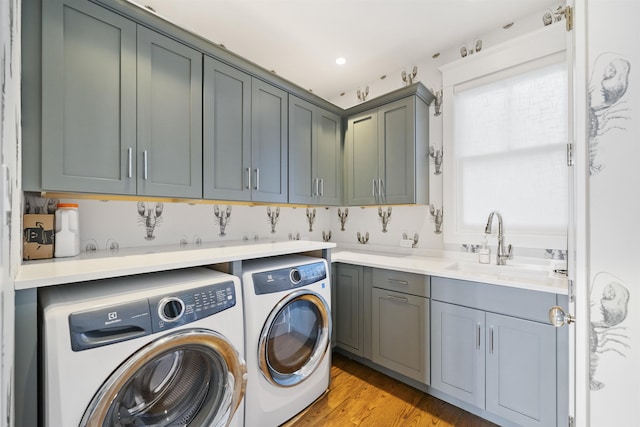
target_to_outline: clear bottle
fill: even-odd
[[[491,251],[487,243],[487,238],[486,233],[483,238],[483,240],[481,246],[478,251],[479,256],[478,259],[479,263],[485,264],[489,264],[490,262]]]
[[[55,215],[55,242],[54,257],[69,257],[78,255],[80,252],[79,221],[78,204],[72,203],[59,203]]]

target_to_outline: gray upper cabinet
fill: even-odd
[[[251,201],[250,177],[251,157],[251,78],[248,74],[209,57],[205,57],[204,68],[204,168],[203,172],[204,188],[204,198],[209,199]]]
[[[252,78],[252,85],[251,158],[250,181],[253,201],[281,203],[287,203],[288,199],[288,135],[287,131],[288,115],[288,96],[286,92],[256,78]]]
[[[43,2],[42,65],[42,173],[41,184],[43,190],[130,194],[136,194],[136,166],[134,161],[136,140],[136,24],[89,2],[78,0],[49,0]]]
[[[138,117],[137,159],[138,195],[196,198],[202,198],[202,54],[173,40],[140,26],[138,30],[138,97],[137,101]]]
[[[340,117],[294,96],[289,95],[289,203],[337,205],[341,203],[341,158],[341,122]]]
[[[205,56],[204,71],[204,173],[204,198],[211,199],[286,203],[288,199],[287,188],[288,143],[287,130],[287,93],[281,90],[217,60]]]
[[[346,168],[345,187],[347,204],[352,205],[428,203],[428,105],[419,96],[409,96],[354,115],[349,118],[346,136]]]
[[[127,19],[89,2],[73,0],[43,1],[42,70],[42,189],[49,190],[197,198],[202,197],[201,159],[201,96],[202,76],[201,54],[172,40],[139,26]]]

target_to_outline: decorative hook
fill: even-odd
[[[340,231],[345,231],[345,226],[347,219],[349,211],[348,207],[347,209],[346,207],[344,212],[343,213],[339,207],[338,209],[338,214],[340,221],[341,227]]]
[[[366,99],[369,93],[369,86],[366,86],[365,90],[363,91],[362,92],[359,88],[357,91],[357,96],[358,100],[362,102],[366,101]]]
[[[271,233],[274,234],[276,233],[276,226],[279,220],[280,209],[278,207],[274,210],[271,209],[271,207],[267,207],[267,213],[269,220],[271,228]]]
[[[308,207],[306,210],[306,215],[309,226],[309,232],[312,232],[313,230],[313,224],[315,220],[316,216],[316,210],[314,207],[310,212],[310,209]]]
[[[440,90],[436,91],[432,90],[435,96],[433,104],[434,106],[434,116],[436,117],[441,115],[441,110],[443,99],[443,89],[441,88]]]
[[[414,233],[413,237],[412,241],[413,240],[412,248],[416,248],[419,240],[419,235],[418,233]],[[402,237],[403,237],[404,240],[408,240],[408,236],[407,233],[403,233]]]
[[[386,212],[383,211],[381,207],[379,207],[378,210],[378,214],[382,221],[382,232],[386,233],[388,224],[389,223],[392,212],[392,208],[388,207]]]
[[[359,232],[357,232],[357,236],[358,242],[362,244],[366,244],[369,240],[369,232],[366,232],[364,236]]]
[[[435,225],[435,229],[434,233],[437,234],[441,234],[441,228],[443,220],[443,208],[438,209],[437,210],[433,204],[429,204],[429,207],[430,213],[433,218]]]
[[[441,169],[443,158],[443,150],[442,148],[437,150],[433,147],[435,146],[430,146],[429,149],[429,156],[431,159],[435,167],[434,174],[435,175],[440,175],[441,173]]]
[[[414,65],[410,74],[409,74],[404,70],[402,71],[401,76],[402,80],[405,84],[405,86],[411,85],[412,84],[415,77],[417,76],[418,70],[417,66]]]

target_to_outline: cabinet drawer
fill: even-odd
[[[373,287],[383,289],[396,291],[417,296],[430,297],[430,283],[429,276],[398,271],[374,268],[372,274],[373,278],[372,281]]]
[[[548,323],[548,312],[551,307],[557,304],[555,294],[550,293],[468,281],[438,277],[431,277],[432,288],[431,297],[436,300],[483,310],[541,322]]]

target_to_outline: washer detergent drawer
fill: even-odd
[[[148,301],[145,299],[124,304],[120,304],[93,310],[69,314],[69,322],[72,351],[80,351],[141,337],[152,333],[150,310]]]

